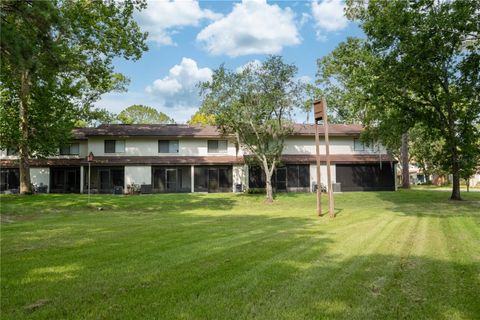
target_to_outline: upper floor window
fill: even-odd
[[[78,143],[74,143],[67,146],[60,148],[60,155],[78,155],[79,153],[79,145]]]
[[[18,154],[18,149],[14,148],[7,148],[6,150],[7,156],[17,156]]]
[[[228,146],[227,140],[208,140],[208,153],[226,153],[227,151],[227,144]]]
[[[354,151],[365,151],[365,146],[363,142],[361,142],[361,140],[357,138],[354,138]]]
[[[158,143],[158,152],[161,153],[178,153],[179,151],[179,141],[177,140],[159,140]]]
[[[125,152],[125,140],[105,140],[104,143],[104,152],[107,153],[121,153]]]

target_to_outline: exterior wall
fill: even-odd
[[[313,191],[313,184],[316,183],[317,179],[316,175],[317,173],[317,168],[316,164],[311,164],[310,167],[310,191]],[[327,167],[326,165],[322,165],[320,166],[321,172],[320,170],[321,176],[321,183],[328,187],[327,180],[328,182],[327,175]],[[335,164],[331,164],[331,177],[332,183],[336,183],[336,168]]]
[[[235,185],[238,184],[242,184],[244,190],[249,187],[248,186],[248,181],[247,176],[248,178],[246,167],[245,165],[234,165],[233,168],[233,190],[235,193]]]
[[[48,168],[30,168],[30,173],[31,183],[35,186],[45,185],[49,187],[47,192],[50,192],[50,184],[49,186],[50,180],[50,169]]]
[[[132,184],[152,184],[152,170],[151,166],[125,166],[125,185],[124,189],[126,193],[127,189],[127,185]]]
[[[302,155],[307,154],[312,155],[316,155],[315,141],[315,137],[292,137],[286,139],[283,154]],[[363,151],[354,151],[354,137],[330,137],[330,154],[342,154],[346,155],[367,154],[378,154],[379,152],[371,148],[367,148]],[[323,137],[320,137],[320,154],[326,154],[325,141]],[[380,154],[386,154],[386,148],[380,145]]]
[[[480,174],[475,174],[469,181],[469,186],[471,187],[475,187],[480,186]]]
[[[19,157],[16,155],[8,155],[7,157],[7,150],[5,149],[0,149],[0,158],[3,159],[16,159]]]
[[[141,137],[137,138],[124,138],[113,137],[110,139],[125,140],[125,152],[121,153],[104,153],[104,140],[107,140],[111,138],[99,137],[93,137],[89,139],[88,148],[88,152],[92,151],[95,156],[179,156],[236,156],[236,150],[233,141],[228,141],[227,153],[208,153],[207,140],[223,140],[221,139],[174,139],[179,141],[179,153],[158,153],[158,138]]]

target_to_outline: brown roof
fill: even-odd
[[[220,135],[219,131],[214,126],[202,125],[163,124],[134,124],[130,125],[120,124],[111,124],[109,125],[105,124],[99,126],[96,128],[86,128],[82,130],[87,137],[90,136],[150,136],[173,137],[219,137]]]
[[[30,166],[35,167],[39,167],[62,166],[80,166],[83,159],[77,158],[75,159],[30,159],[29,162]],[[19,162],[18,159],[0,159],[0,167],[5,168],[14,168],[19,166]]]
[[[243,157],[227,156],[154,156],[130,156],[108,157],[100,157],[95,157],[95,160],[90,164],[94,165],[201,165],[206,164],[210,165],[217,164],[238,164],[243,163]],[[82,164],[87,166],[88,162],[85,159]]]
[[[94,128],[90,128],[74,129],[74,136],[78,139],[84,139],[89,136],[137,136],[174,137],[178,138],[183,137],[196,137],[211,138],[221,137],[220,133],[215,126],[203,125],[166,124],[134,124],[130,125],[120,124],[105,124]],[[363,125],[329,124],[329,134],[333,136],[358,136],[363,129]],[[316,127],[312,124],[294,124],[294,135],[301,136],[314,136]],[[320,124],[319,129],[320,135],[324,135],[324,127]]]

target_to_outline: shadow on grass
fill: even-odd
[[[22,219],[21,215],[29,215],[33,218],[39,215],[51,213],[70,213],[104,211],[112,210],[134,212],[132,211],[145,212],[157,211],[168,212],[175,212],[180,213],[198,208],[210,210],[231,210],[237,201],[231,194],[217,195],[212,196],[208,194],[163,194],[132,196],[96,195],[92,195],[89,204],[88,196],[75,194],[68,195],[50,194],[43,194],[41,195],[24,196],[14,195],[2,196],[0,199],[1,203],[0,212],[4,218],[12,220],[16,217]]]
[[[180,204],[174,201],[169,203],[171,210],[163,214],[140,216],[133,224],[128,224],[128,216],[120,217],[123,222],[117,226],[115,221],[108,221],[109,233],[98,232],[98,228],[105,227],[105,222],[99,219],[92,219],[79,224],[75,234],[68,233],[61,236],[74,242],[65,244],[59,238],[49,239],[45,246],[39,248],[3,247],[2,253],[2,313],[5,318],[24,318],[31,314],[41,318],[56,318],[66,314],[76,315],[80,318],[88,317],[88,310],[100,308],[108,318],[108,306],[127,304],[139,294],[147,299],[154,294],[157,304],[167,302],[161,309],[155,309],[151,316],[159,313],[174,300],[178,303],[192,292],[200,292],[238,281],[248,281],[249,277],[255,277],[291,255],[302,254],[306,249],[321,255],[329,240],[317,230],[311,229],[311,219],[278,217],[263,215],[237,215],[233,214],[219,215],[192,214],[184,210],[179,215],[177,209]],[[205,199],[200,195],[181,202],[183,207],[197,201],[221,211],[235,203],[232,199],[212,198]],[[23,308],[43,299],[52,301],[33,312]],[[93,238],[92,242],[75,246],[75,241],[84,237]],[[28,247],[30,242],[40,243],[47,240],[37,238],[27,242],[24,238],[21,242]],[[133,309],[131,315],[137,314]]]
[[[453,201],[449,200],[449,196],[445,193],[433,191],[400,190],[396,192],[379,192],[374,194],[381,200],[389,203],[393,206],[389,210],[405,215],[423,216],[446,218],[454,218],[458,216],[480,217],[480,194],[461,194],[466,201]]]

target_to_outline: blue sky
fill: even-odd
[[[213,70],[223,63],[229,68],[234,70],[252,61],[262,61],[270,54],[282,55],[286,62],[296,64],[299,70],[298,74],[304,81],[314,82],[316,70],[316,60],[332,51],[338,43],[350,36],[362,36],[362,32],[355,23],[346,20],[343,13],[344,4],[342,0],[284,1],[249,0],[233,1],[153,0],[148,2],[148,8],[134,15],[142,30],[149,32],[148,44],[149,49],[139,61],[127,61],[119,59],[115,61],[115,70],[126,75],[131,80],[127,92],[105,94],[96,105],[116,113],[133,104],[145,104],[165,113],[180,123],[186,122],[201,104],[195,84],[209,79]],[[305,115],[297,115],[297,121],[305,121]]]

